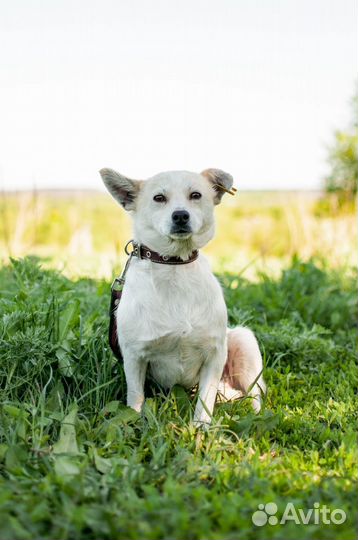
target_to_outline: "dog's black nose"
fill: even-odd
[[[190,217],[189,213],[185,210],[177,210],[172,213],[172,221],[173,221],[175,225],[186,225],[188,222]]]

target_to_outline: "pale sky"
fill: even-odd
[[[351,0],[172,0],[0,0],[0,189],[49,188],[102,188],[98,168],[111,167],[133,178],[145,178],[164,170],[182,169],[200,171],[209,167],[221,168],[233,174],[236,186],[243,189],[318,189],[326,170],[326,150],[335,128],[344,128],[351,118],[350,99],[353,95],[357,69],[356,1]]]

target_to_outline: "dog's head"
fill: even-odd
[[[219,204],[224,193],[232,187],[233,179],[229,174],[217,169],[207,169],[200,174],[184,171],[177,171],[160,173],[145,181],[129,179],[113,170],[105,168],[99,171],[108,190],[115,199],[126,210],[131,212],[134,220],[134,228],[135,240],[164,255],[177,256],[187,259],[194,249],[198,249],[204,246],[213,237],[215,228],[214,219],[214,205]]]

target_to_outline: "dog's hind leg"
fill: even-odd
[[[247,394],[252,397],[252,405],[256,413],[261,410],[261,394],[265,392],[266,386],[262,374],[263,365],[261,355],[257,341],[252,331],[244,327],[239,327],[227,330],[227,336],[228,350],[227,359],[218,390],[219,396],[226,400],[230,400],[237,399]]]

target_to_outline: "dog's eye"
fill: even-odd
[[[200,194],[202,193],[196,192],[192,192],[190,195],[190,199],[192,200],[196,200],[200,199],[202,195]]]
[[[154,201],[160,203],[165,203],[167,201],[166,197],[162,194],[158,194],[153,197],[153,199]]]

